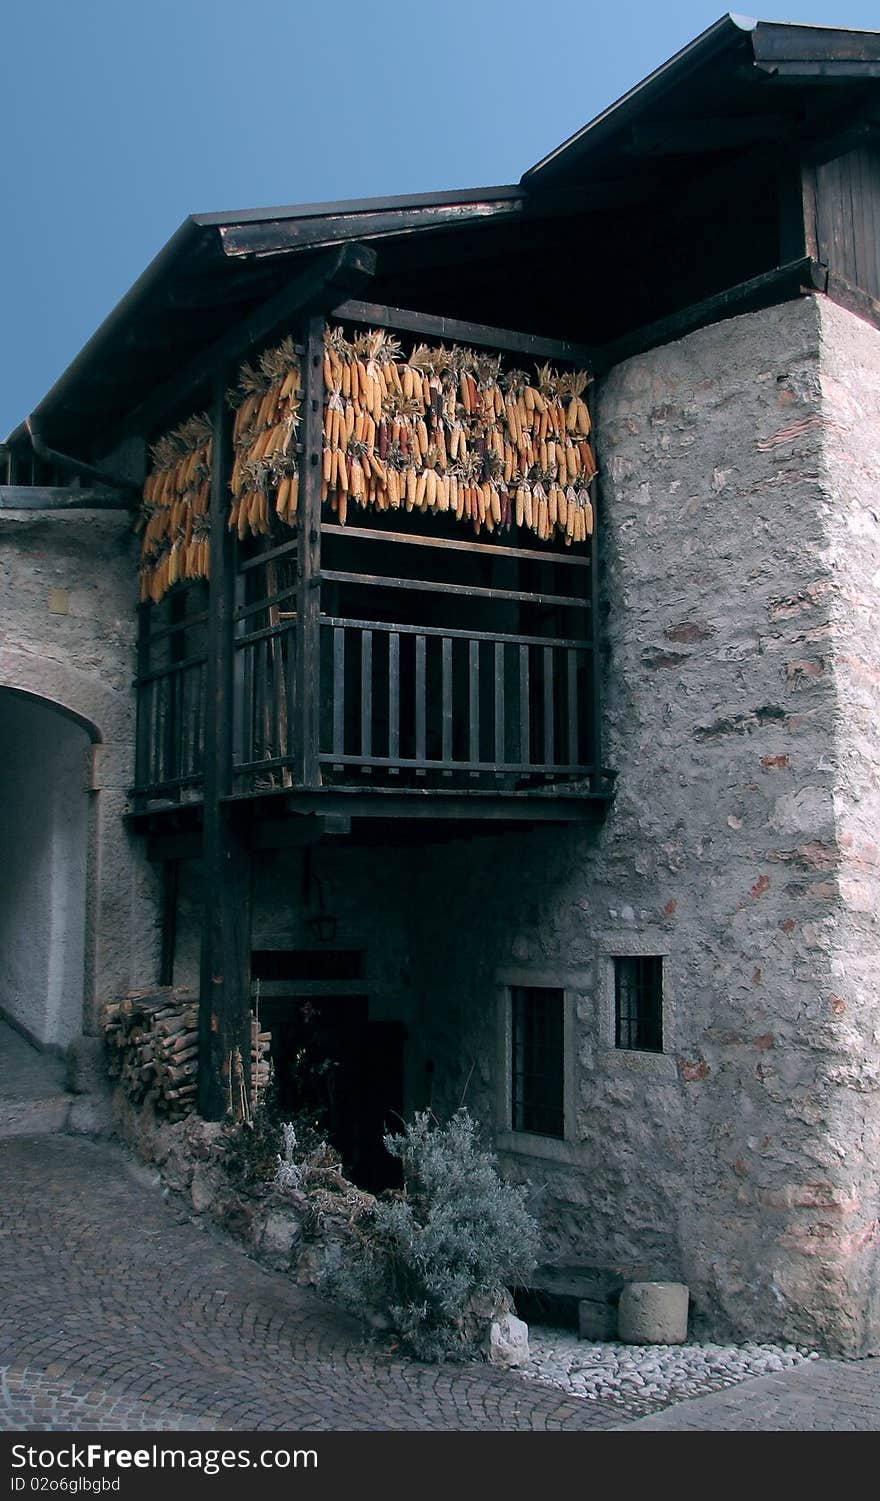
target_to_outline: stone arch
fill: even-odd
[[[7,689],[49,702],[62,712],[78,720],[86,729],[93,743],[108,745],[124,745],[132,741],[134,714],[133,695],[121,693],[94,675],[41,653],[0,647],[0,690]]]
[[[66,704],[46,696],[23,688],[15,687],[0,682],[0,694],[7,693],[34,703],[44,705],[81,727],[92,744],[100,744],[104,741],[99,726],[92,720]]]

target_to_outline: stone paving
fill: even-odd
[[[679,1403],[661,1412],[621,1425],[621,1431],[880,1431],[880,1359],[847,1362],[824,1360],[808,1363],[784,1374],[756,1378],[726,1391]]]
[[[880,1359],[846,1363],[822,1360],[673,1405],[659,1400],[646,1415],[645,1397],[586,1398],[485,1366],[429,1366],[397,1357],[393,1349],[365,1345],[359,1326],[307,1289],[255,1263],[216,1230],[194,1221],[160,1190],[156,1177],[115,1144],[59,1135],[71,1097],[63,1095],[63,1064],[40,1055],[4,1026],[0,1049],[0,1419],[2,1431],[173,1430],[379,1431],[383,1430],[880,1431]]]
[[[289,1277],[261,1268],[211,1228],[201,1228],[178,1211],[116,1145],[58,1135],[4,1140],[0,1146],[0,1283],[6,1291],[0,1306],[0,1364],[7,1372],[0,1394],[0,1427],[19,1428],[188,1427],[273,1430],[580,1430],[612,1427],[626,1416],[625,1404],[588,1403],[506,1372],[482,1366],[425,1366],[364,1345],[359,1327]]]
[[[0,1429],[52,1431],[160,1429],[317,1431],[442,1430],[720,1430],[875,1431],[880,1429],[880,1360],[845,1363],[822,1360],[643,1416],[644,1404],[576,1398],[510,1373],[479,1366],[430,1366],[398,1358],[391,1351],[364,1346],[359,1328],[311,1291],[257,1265],[212,1229],[199,1227],[165,1198],[146,1172],[116,1145],[57,1135],[5,1140],[0,1147],[0,1351]]]

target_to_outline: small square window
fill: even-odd
[[[511,1097],[513,1130],[564,1138],[564,992],[560,988],[514,987],[511,991]]]
[[[662,956],[621,956],[614,959],[615,988],[615,1046],[620,1049],[660,1053],[663,1049],[662,1009]]]

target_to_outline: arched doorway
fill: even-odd
[[[89,762],[91,742],[99,737],[95,729],[51,702],[9,689],[0,689],[0,854],[4,866],[0,884],[0,1009],[41,1047],[65,1048],[82,1033],[84,992],[87,963],[87,895],[89,872]]]

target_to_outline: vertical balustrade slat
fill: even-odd
[[[285,742],[287,759],[292,758],[294,747],[294,730],[297,714],[295,695],[296,682],[295,667],[295,657],[296,637],[293,629],[288,627],[283,634],[284,650],[284,666],[287,689],[286,699],[287,713],[286,736]]]
[[[494,756],[496,763],[502,764],[505,759],[505,723],[504,642],[495,642],[494,647]]]
[[[184,752],[186,729],[184,713],[184,697],[185,681],[187,674],[185,670],[179,670],[177,674],[177,695],[175,725],[175,763],[174,778],[180,777],[184,771]]]
[[[280,687],[277,669],[277,637],[271,636],[266,638],[266,660],[267,682],[269,689],[266,717],[267,744],[266,749],[267,758],[273,758],[280,753],[279,717],[280,707]]]
[[[442,687],[441,691],[442,705],[442,759],[445,764],[451,764],[453,757],[452,655],[453,645],[452,638],[442,637],[442,666],[441,675]]]
[[[524,767],[530,763],[530,701],[529,678],[529,647],[525,645],[519,645],[520,723],[520,762]]]
[[[333,755],[344,755],[345,691],[345,633],[342,627],[333,627],[333,734],[332,745]]]
[[[543,647],[544,684],[544,762],[546,766],[552,766],[554,762],[554,651],[552,647]]]
[[[372,756],[372,653],[373,631],[364,629],[361,640],[361,745],[360,754],[366,757]]]
[[[204,694],[204,662],[200,662],[195,670],[195,709],[192,715],[192,762],[191,773],[200,773],[204,763],[203,751],[201,751],[201,716],[203,716]]]
[[[264,710],[266,686],[266,664],[264,658],[265,638],[260,638],[255,644],[254,668],[255,674],[255,759],[263,759],[265,755],[264,730]]]
[[[389,738],[388,753],[390,760],[399,757],[400,751],[400,636],[396,631],[389,635]]]
[[[571,765],[577,765],[579,758],[578,711],[578,697],[577,676],[578,670],[577,653],[574,648],[569,648],[566,653],[567,661],[567,714],[568,736],[568,760]]]
[[[417,761],[426,760],[426,637],[420,634],[415,637],[415,749]]]
[[[471,762],[478,762],[480,757],[479,681],[480,671],[479,653],[481,645],[476,639],[469,642],[469,758]]]

